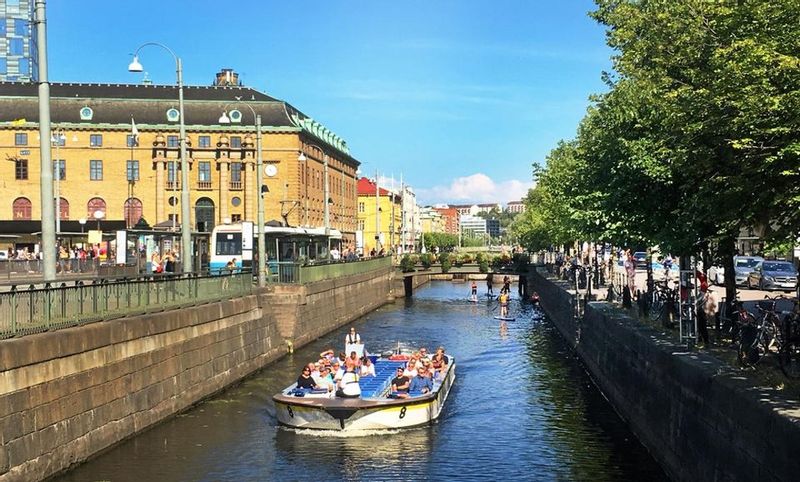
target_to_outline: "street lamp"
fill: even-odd
[[[81,227],[81,232],[83,235],[84,231],[84,227],[87,221],[87,219],[85,218],[80,218],[78,221]]]
[[[328,249],[328,256],[330,249],[330,234],[329,211],[329,205],[333,202],[329,195],[328,163],[328,155],[322,148],[314,144],[305,144],[309,147],[313,147],[319,150],[323,155],[324,193],[323,192],[324,218],[325,235],[327,239]],[[306,161],[307,159],[303,152],[301,151],[298,157],[298,161]],[[308,181],[306,178],[306,184]]]
[[[148,42],[139,46],[134,53],[133,59],[128,68],[129,72],[143,72],[143,67],[139,60],[138,54],[141,49],[147,46],[157,46],[169,52],[175,60],[176,64],[179,110],[179,118],[181,181],[181,255],[184,262],[182,268],[184,273],[192,273],[192,248],[191,241],[190,204],[188,173],[189,168],[186,147],[186,137],[184,115],[184,101],[182,71],[182,61],[171,49],[160,43],[154,42]]]
[[[60,145],[66,141],[66,137],[64,131],[61,127],[57,127],[53,132],[51,139],[51,143],[54,143],[56,148],[55,171],[54,175],[55,177],[54,189],[56,225],[56,236],[60,235],[61,229],[61,216],[60,189],[61,163],[59,149]]]
[[[93,213],[93,217],[97,220],[97,229],[99,232],[100,228],[100,220],[104,218],[105,217],[105,213],[101,210],[97,210]]]
[[[270,191],[263,181],[262,135],[261,132],[261,117],[247,102],[242,102],[240,97],[236,97],[237,102],[247,107],[254,116],[256,133],[256,160],[257,182],[259,193],[257,200],[257,209],[258,241],[257,247],[258,261],[258,272],[257,276],[259,288],[266,286],[266,251],[264,203],[264,195]],[[231,120],[227,111],[227,105],[221,116],[218,120],[220,124],[230,124]]]

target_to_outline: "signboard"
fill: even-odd
[[[116,230],[116,256],[115,263],[119,265],[125,265],[127,260],[126,261],[127,247],[127,234],[125,230]]]
[[[242,250],[253,250],[254,230],[254,226],[253,222],[244,221],[246,222],[242,222]]]
[[[100,230],[89,230],[88,233],[88,243],[91,244],[98,244],[102,242],[102,231]]]

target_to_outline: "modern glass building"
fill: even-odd
[[[29,82],[38,80],[38,75],[36,30],[33,23],[34,13],[34,0],[0,0],[0,81],[8,81]]]

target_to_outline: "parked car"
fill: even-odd
[[[786,261],[763,260],[758,262],[746,279],[748,288],[756,288],[764,290],[783,290],[789,292],[796,290],[798,278],[798,273],[793,264]]]
[[[0,261],[8,260],[8,253],[4,251],[0,250]]]
[[[734,256],[735,278],[735,282],[737,286],[743,286],[747,285],[748,276],[755,266],[760,262],[764,261],[763,257],[755,256]],[[725,272],[724,267],[714,265],[709,270],[709,278],[711,282],[720,286],[724,285],[724,278]]]
[[[637,268],[641,268],[646,269],[647,267],[648,257],[646,252],[635,252],[633,255],[635,262]]]

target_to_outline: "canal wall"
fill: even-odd
[[[672,479],[682,481],[797,480],[800,473],[800,459],[795,452],[800,445],[800,427],[798,423],[798,401],[783,400],[779,391],[757,388],[736,369],[705,353],[691,352],[671,338],[641,324],[623,312],[604,302],[588,303],[582,322],[573,320],[572,297],[561,282],[548,280],[536,272],[529,276],[530,288],[539,292],[544,310],[564,338],[577,353],[593,379],[617,411]]]
[[[384,304],[392,298],[393,272],[390,268],[305,285],[279,286],[240,298],[140,316],[122,318],[46,333],[0,341],[0,482],[40,480],[64,470],[121,441],[185,409],[249,375],[292,350]]]

